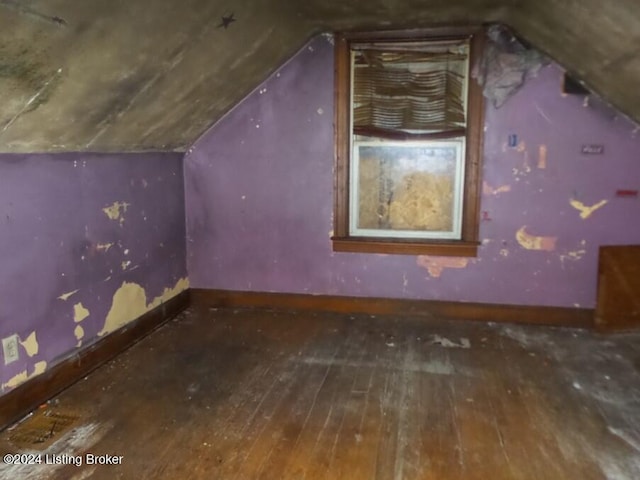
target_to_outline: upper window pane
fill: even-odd
[[[373,135],[380,130],[397,130],[417,133],[453,130],[466,127],[466,109],[469,45],[467,40],[451,42],[443,42],[388,44],[365,44],[352,51],[353,88],[352,93],[352,114],[354,134]]]

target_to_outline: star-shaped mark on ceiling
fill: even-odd
[[[224,28],[225,30],[229,27],[231,23],[235,22],[236,20],[234,17],[234,13],[230,13],[232,14],[222,16],[221,19],[221,23],[216,27],[219,28]]]

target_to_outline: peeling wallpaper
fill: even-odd
[[[2,227],[0,238],[0,339],[15,334],[20,338],[19,361],[5,365],[0,359],[0,381],[3,393],[51,367],[56,363],[170,298],[187,287],[185,259],[184,191],[181,154],[68,154],[0,155],[0,220]],[[134,286],[137,294],[131,298],[125,294]]]
[[[187,262],[191,286],[200,288],[404,298],[593,308],[595,304],[599,245],[640,243],[640,203],[636,193],[640,186],[640,135],[638,126],[589,98],[561,94],[562,70],[553,63],[544,69],[500,109],[486,106],[483,185],[480,231],[482,242],[477,258],[333,253],[331,247],[333,187],[333,48],[329,36],[318,36],[194,144],[184,157],[187,225]]]

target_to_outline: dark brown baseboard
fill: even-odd
[[[594,309],[474,303],[441,301],[351,297],[340,296],[255,292],[200,289],[190,289],[193,306],[222,307],[238,307],[284,309],[308,311],[320,311],[340,313],[362,313],[378,315],[405,315],[492,322],[535,324],[579,328],[593,328]]]
[[[84,377],[89,373],[113,358],[143,338],[165,322],[176,316],[190,304],[190,291],[186,290],[127,325],[96,342],[57,364],[42,374],[17,387],[0,398],[0,430],[9,426],[60,392]]]

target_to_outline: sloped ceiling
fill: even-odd
[[[635,119],[640,121],[640,9],[635,0],[459,0],[159,0],[0,0],[0,152],[105,151],[185,150],[205,130],[299,49],[306,40],[318,32],[368,28],[413,28],[437,24],[503,22],[513,27],[522,37],[564,65],[615,106]]]

